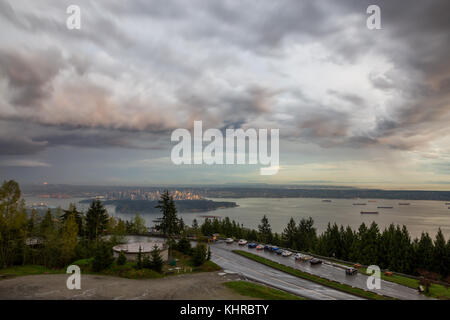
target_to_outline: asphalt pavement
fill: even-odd
[[[368,276],[359,273],[352,276],[346,275],[344,268],[336,266],[332,263],[327,261],[318,265],[312,265],[308,262],[296,262],[293,256],[285,257],[263,250],[250,249],[246,246],[239,246],[237,243],[229,244],[220,241],[211,245],[212,256],[212,260],[224,268],[241,274],[253,280],[268,284],[277,288],[307,297],[313,299],[360,299],[360,298],[296,277],[290,275],[233,253],[232,250],[241,250],[249,252],[283,264],[318,276],[367,290],[367,282]],[[424,300],[429,298],[421,294],[416,290],[411,288],[387,281],[381,280],[381,288],[369,290],[380,294],[404,300]]]
[[[250,280],[256,281],[285,291],[311,299],[318,300],[363,300],[362,298],[352,295],[296,277],[269,267],[231,252],[233,245],[217,244],[211,245],[211,260],[223,268],[227,272],[234,272]],[[237,244],[235,248],[237,249]]]

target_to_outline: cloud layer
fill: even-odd
[[[450,40],[449,2],[445,0],[415,1],[322,1],[259,1],[220,1],[192,0],[188,6],[181,0],[160,2],[111,0],[103,3],[82,3],[82,30],[65,29],[66,9],[70,1],[4,1],[0,1],[0,123],[0,156],[34,156],[62,147],[134,150],[161,150],[170,148],[170,132],[176,128],[191,128],[194,120],[204,120],[204,127],[279,128],[288,155],[303,151],[303,144],[315,145],[331,155],[338,151],[325,150],[346,149],[350,159],[363,150],[375,150],[380,153],[419,152],[424,158],[431,153],[443,162],[449,149],[445,144],[450,132]],[[366,25],[366,8],[371,4],[380,5],[382,12],[382,30],[367,30]]]

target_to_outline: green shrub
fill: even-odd
[[[123,251],[120,251],[119,255],[117,259],[117,265],[124,265],[127,261],[125,254]]]
[[[149,256],[148,255],[144,255],[143,261],[142,262],[142,266],[143,268],[152,269],[153,266],[152,261],[151,261]]]
[[[164,263],[162,257],[161,257],[159,248],[155,245],[153,248],[153,249],[150,254],[151,256],[151,269],[152,269],[157,272],[161,273],[162,269]]]
[[[194,266],[199,266],[203,264],[206,261],[207,257],[207,249],[205,244],[203,243],[198,243],[193,251],[193,255],[192,259]]]
[[[92,264],[92,268],[94,272],[99,272],[107,268],[112,264],[114,260],[111,247],[106,243],[102,242],[99,242],[96,247],[95,252],[94,258]]]
[[[185,237],[182,237],[178,242],[176,249],[182,253],[186,254],[187,255],[191,255],[192,253],[192,249],[190,241]]]

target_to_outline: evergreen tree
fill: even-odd
[[[99,272],[107,268],[112,264],[114,260],[111,248],[109,244],[103,241],[98,241],[96,244],[95,252],[94,254],[94,258],[92,264],[93,271],[98,272]]]
[[[75,249],[77,245],[78,241],[77,237],[78,235],[78,227],[74,213],[67,217],[63,227],[62,232],[61,260],[63,265],[69,263],[74,258],[75,254]]]
[[[125,254],[123,251],[120,251],[117,259],[117,265],[124,265],[127,261]]]
[[[197,219],[194,218],[192,224],[192,229],[195,231],[197,231],[199,227],[198,224]]]
[[[109,218],[108,214],[101,201],[95,199],[91,204],[86,215],[86,233],[87,237],[91,240],[98,240],[104,234],[107,227]]]
[[[272,232],[271,227],[267,218],[265,214],[261,220],[261,223],[258,227],[260,241],[267,244],[272,237]]]
[[[314,221],[310,216],[308,219],[302,218],[299,223],[297,229],[297,233],[295,242],[297,250],[308,251],[312,251],[316,244],[317,239],[316,230],[314,227]]]
[[[160,251],[157,245],[154,245],[153,249],[150,254],[151,256],[151,263],[152,269],[160,273],[162,272],[162,268],[164,263],[160,253]]]
[[[445,277],[448,273],[449,267],[447,259],[447,245],[445,240],[441,229],[439,227],[438,233],[437,233],[434,241],[434,245],[433,256],[434,266],[433,271],[434,271]]]
[[[47,210],[41,222],[40,227],[40,234],[43,238],[47,238],[49,233],[53,232],[55,228],[55,223],[50,209],[47,209]]]
[[[143,265],[142,249],[139,245],[139,251],[137,255],[136,264],[136,268],[138,269],[142,269]]]
[[[149,256],[149,255],[145,254],[147,255],[143,255],[142,263],[142,267],[145,268],[151,269],[153,267],[152,262]]]
[[[192,250],[191,244],[189,240],[185,236],[178,241],[177,248],[177,250],[184,254],[189,255],[191,254]]]
[[[283,232],[282,237],[283,241],[283,245],[288,248],[296,249],[296,243],[297,229],[296,224],[293,218],[291,217],[286,227]]]
[[[74,215],[78,228],[78,234],[83,237],[83,228],[83,214],[77,210],[75,204],[71,203],[70,202],[68,210],[63,210],[63,214],[61,216],[63,223],[65,223],[69,216]]]
[[[173,197],[170,195],[168,190],[165,190],[165,192],[161,194],[161,198],[158,202],[157,208],[159,208],[163,216],[157,220],[156,229],[161,230],[163,234],[167,237],[169,245],[169,252],[171,249],[172,244],[176,242],[173,239],[175,235],[179,233],[179,220],[177,216],[177,211],[174,202]]]
[[[21,192],[18,183],[13,180],[3,182],[0,191],[0,266],[6,267],[16,263],[22,263],[23,261],[25,249],[25,240],[27,236],[27,217],[24,200],[20,200],[21,196]]]
[[[193,255],[192,259],[195,266],[199,266],[203,264],[206,260],[207,256],[207,249],[205,244],[203,243],[197,243],[196,247],[194,248]]]

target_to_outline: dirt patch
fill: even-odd
[[[135,280],[108,276],[88,275],[81,275],[81,290],[69,290],[66,286],[66,282],[69,275],[57,274],[24,276],[0,281],[0,299],[9,300],[22,299],[43,300],[77,299],[86,300],[103,300],[126,299],[149,300],[154,299],[175,300],[179,299],[198,300],[211,300],[220,299],[233,300],[250,298],[238,294],[223,286],[223,282],[239,280],[239,276],[217,272],[205,273],[187,274],[156,279]]]

